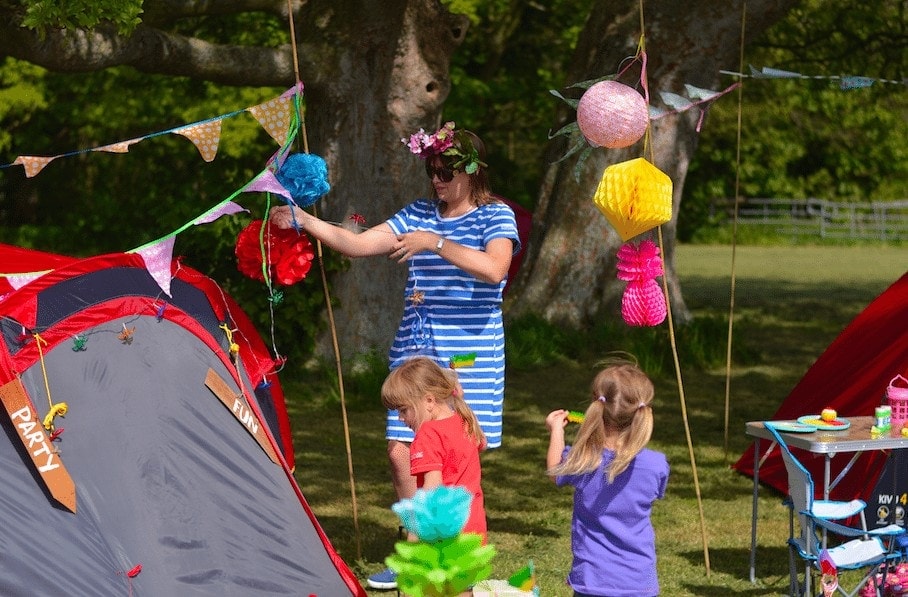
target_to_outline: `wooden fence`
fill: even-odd
[[[748,199],[738,200],[738,221],[740,225],[766,226],[783,235],[849,239],[870,239],[886,241],[908,240],[908,200],[858,203],[828,201],[820,199]],[[712,205],[712,215],[724,214],[730,222],[734,215],[734,203],[732,199],[716,199]]]

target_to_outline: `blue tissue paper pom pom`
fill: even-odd
[[[392,509],[399,517],[407,531],[416,535],[421,541],[433,542],[452,538],[460,534],[469,517],[472,496],[463,486],[439,486],[429,490],[419,489],[412,498],[402,500],[392,505]]]
[[[327,166],[325,160],[318,155],[305,153],[295,153],[288,156],[275,175],[278,181],[291,195],[296,204],[300,207],[307,207],[313,204],[330,190],[330,186],[327,180]]]

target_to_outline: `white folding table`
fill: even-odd
[[[809,433],[782,432],[781,434],[790,446],[808,451],[812,453],[824,455],[823,498],[828,499],[831,491],[845,476],[862,453],[872,451],[908,449],[908,437],[902,436],[897,429],[879,438],[871,438],[871,428],[875,421],[874,417],[868,416],[847,417],[851,425],[842,431],[822,429]],[[752,518],[750,560],[750,580],[755,583],[756,575],[756,537],[759,479],[759,468],[776,446],[771,434],[765,427],[764,421],[746,422],[746,434],[754,438],[754,460]],[[831,460],[839,453],[852,455],[849,461],[834,479],[830,480]],[[770,440],[770,445],[762,455],[760,449],[761,440]],[[788,423],[796,423],[796,421],[776,421]]]

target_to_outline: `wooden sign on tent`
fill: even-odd
[[[63,464],[44,428],[41,420],[18,379],[14,379],[0,387],[0,400],[3,404],[24,450],[28,453],[42,481],[53,498],[71,512],[76,513],[76,492],[74,483]]]

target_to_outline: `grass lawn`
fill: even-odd
[[[855,315],[908,268],[908,248],[894,247],[738,247],[735,253],[735,346],[742,346],[743,362],[731,365],[727,451],[724,417],[726,370],[724,364],[712,370],[680,365],[706,530],[709,566],[707,570],[699,506],[681,412],[681,395],[673,370],[657,375],[656,426],[651,447],[667,454],[672,468],[666,499],[656,504],[654,515],[662,594],[675,596],[780,595],[787,591],[787,515],[777,494],[765,489],[761,492],[756,585],[748,580],[752,481],[729,468],[750,443],[743,433],[745,421],[769,418],[812,363]],[[504,579],[533,559],[543,596],[571,595],[563,580],[570,566],[571,490],[557,488],[543,475],[547,438],[543,418],[553,408],[583,409],[587,388],[596,369],[596,358],[580,361],[565,358],[525,369],[509,368],[507,378],[504,446],[482,456],[490,541],[498,549],[492,577]],[[301,370],[295,380],[293,367],[283,376],[297,449],[297,479],[332,544],[362,580],[383,567],[383,558],[392,552],[398,521],[389,506],[395,499],[390,482],[385,451],[383,412],[376,393],[348,389],[345,402],[355,481],[355,525],[342,410],[334,392]],[[678,246],[675,260],[687,305],[698,316],[728,317],[733,252],[729,246]],[[602,356],[625,347],[606,341],[589,352]]]

